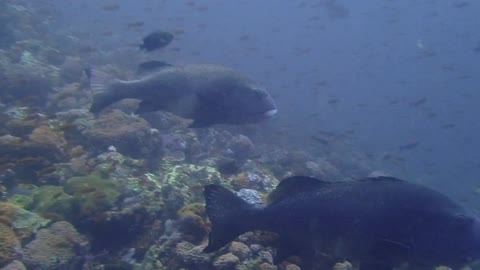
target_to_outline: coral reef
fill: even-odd
[[[48,228],[42,229],[37,233],[35,239],[26,245],[23,252],[23,261],[29,268],[47,270],[59,269],[62,267],[67,265],[78,256],[86,253],[89,248],[87,239],[79,234],[71,224],[65,221],[62,221],[51,224]]]
[[[193,204],[188,204],[178,211],[178,215],[179,219],[177,223],[179,227],[179,231],[183,234],[185,240],[194,243],[199,244],[206,237],[209,230],[209,227],[206,221],[207,215],[206,217],[205,209],[203,205],[199,203],[191,203]]]
[[[77,214],[75,218],[79,220],[93,218],[109,210],[114,207],[115,203],[121,194],[121,190],[119,184],[107,176],[104,176],[99,172],[85,176],[73,177],[67,180],[64,187],[65,192],[73,197],[72,200],[73,208]]]
[[[54,163],[62,160],[64,153],[64,149],[66,142],[61,133],[55,131],[47,125],[41,125],[33,130],[31,134],[26,139],[9,135],[0,136],[0,162],[3,166],[0,166],[0,172],[3,170],[10,170],[13,174],[10,178],[16,177],[17,182],[44,183],[57,180],[49,178],[50,173],[55,170]]]
[[[120,153],[134,157],[143,157],[147,156],[153,158],[161,156],[160,139],[158,133],[152,131],[148,123],[141,118],[129,115],[117,110],[103,114],[96,120],[93,126],[84,131],[85,138],[89,147],[95,149],[101,149],[107,151],[108,147],[113,145]]]

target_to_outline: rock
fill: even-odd
[[[266,250],[263,250],[259,252],[258,255],[262,261],[269,262],[267,263],[273,264],[273,257],[271,253],[272,252],[270,252]]]
[[[27,266],[29,268],[43,270],[49,270],[60,269],[65,266],[78,256],[84,254],[79,254],[79,252],[87,252],[88,248],[88,243],[85,237],[79,234],[71,224],[65,221],[61,221],[53,224],[49,227],[45,229],[41,229],[37,234],[34,240],[27,244],[24,249],[23,257],[23,261]]]
[[[285,270],[301,270],[301,268],[295,264],[288,264],[285,268]]]
[[[220,270],[234,269],[235,265],[239,263],[240,259],[238,257],[231,253],[227,253],[216,258],[213,263],[214,268]]]
[[[239,258],[243,260],[248,258],[251,256],[252,252],[248,246],[241,242],[234,241],[230,244],[229,248],[229,252],[233,254]]]
[[[261,264],[256,267],[256,270],[277,270],[277,267],[272,264],[265,262]]]
[[[227,146],[232,152],[232,157],[234,158],[242,164],[247,159],[253,155],[255,151],[255,147],[253,143],[247,136],[241,135],[237,135],[231,139]]]
[[[244,200],[251,204],[259,204],[263,202],[262,199],[261,195],[257,190],[251,189],[242,189],[237,192],[237,195]]]
[[[353,268],[351,263],[347,261],[343,261],[345,262],[337,263],[335,264],[333,268],[333,270],[352,270]]]
[[[175,253],[180,259],[184,264],[192,266],[198,268],[204,267],[210,263],[210,256],[203,252],[204,245],[196,246],[186,241],[182,241],[176,245],[175,249]]]

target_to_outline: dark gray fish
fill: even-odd
[[[426,97],[422,97],[424,98],[421,98],[411,103],[411,106],[416,107],[423,105],[427,102],[427,98]]]
[[[420,144],[420,142],[416,141],[409,143],[399,146],[399,150],[411,150],[417,148]]]
[[[240,166],[236,160],[232,159],[225,159],[217,161],[217,170],[223,175],[235,175],[241,172],[241,170]]]
[[[377,177],[348,182],[326,182],[311,177],[295,176],[283,180],[269,196],[269,202],[266,206],[250,205],[230,191],[219,185],[209,185],[205,187],[206,210],[213,226],[205,252],[216,251],[243,233],[254,230],[261,230],[273,232],[279,235],[278,247],[275,258],[276,264],[293,255],[301,256],[305,262],[310,262],[305,269],[316,269],[320,263],[327,263],[330,270],[333,263],[346,259],[359,264],[361,269],[390,270],[403,263],[408,262],[410,267],[420,267],[417,269],[431,269],[435,266],[446,265],[455,269],[480,256],[480,221],[443,194],[419,185],[389,177]]]
[[[172,65],[162,61],[155,60],[152,60],[141,63],[137,68],[137,75],[145,75],[145,74],[154,72],[166,67],[170,67],[174,65]]]
[[[140,45],[140,49],[149,52],[162,48],[166,46],[171,43],[174,37],[171,33],[163,31],[155,31],[143,38],[143,44]]]
[[[250,80],[242,76],[237,72],[227,67],[216,65],[188,65],[181,67],[166,67],[141,79],[128,81],[117,80],[105,86],[104,82],[107,78],[100,76],[92,75],[92,89],[96,92],[102,91],[93,97],[93,103],[90,109],[92,113],[97,114],[106,107],[123,99],[130,98],[142,100],[136,112],[138,114],[159,111],[167,111],[181,117],[195,120],[189,127],[206,127],[216,124],[240,124],[255,123],[273,116],[277,111],[275,103],[268,93]]]

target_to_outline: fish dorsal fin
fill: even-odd
[[[313,190],[324,187],[330,183],[316,178],[305,176],[293,176],[285,179],[281,181],[277,187],[268,195],[268,205],[273,203],[278,202],[293,195]]]
[[[375,177],[369,177],[358,180],[359,181],[385,181],[400,182],[405,181],[394,177],[388,176],[377,176]]]

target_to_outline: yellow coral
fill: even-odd
[[[0,202],[0,223],[11,223],[11,222],[14,217],[15,213],[15,209],[13,205],[9,203],[4,202]],[[8,225],[10,224],[5,224]]]
[[[9,262],[14,259],[15,253],[16,239],[15,234],[13,230],[9,225],[2,223],[0,223],[0,266],[1,266]]]

